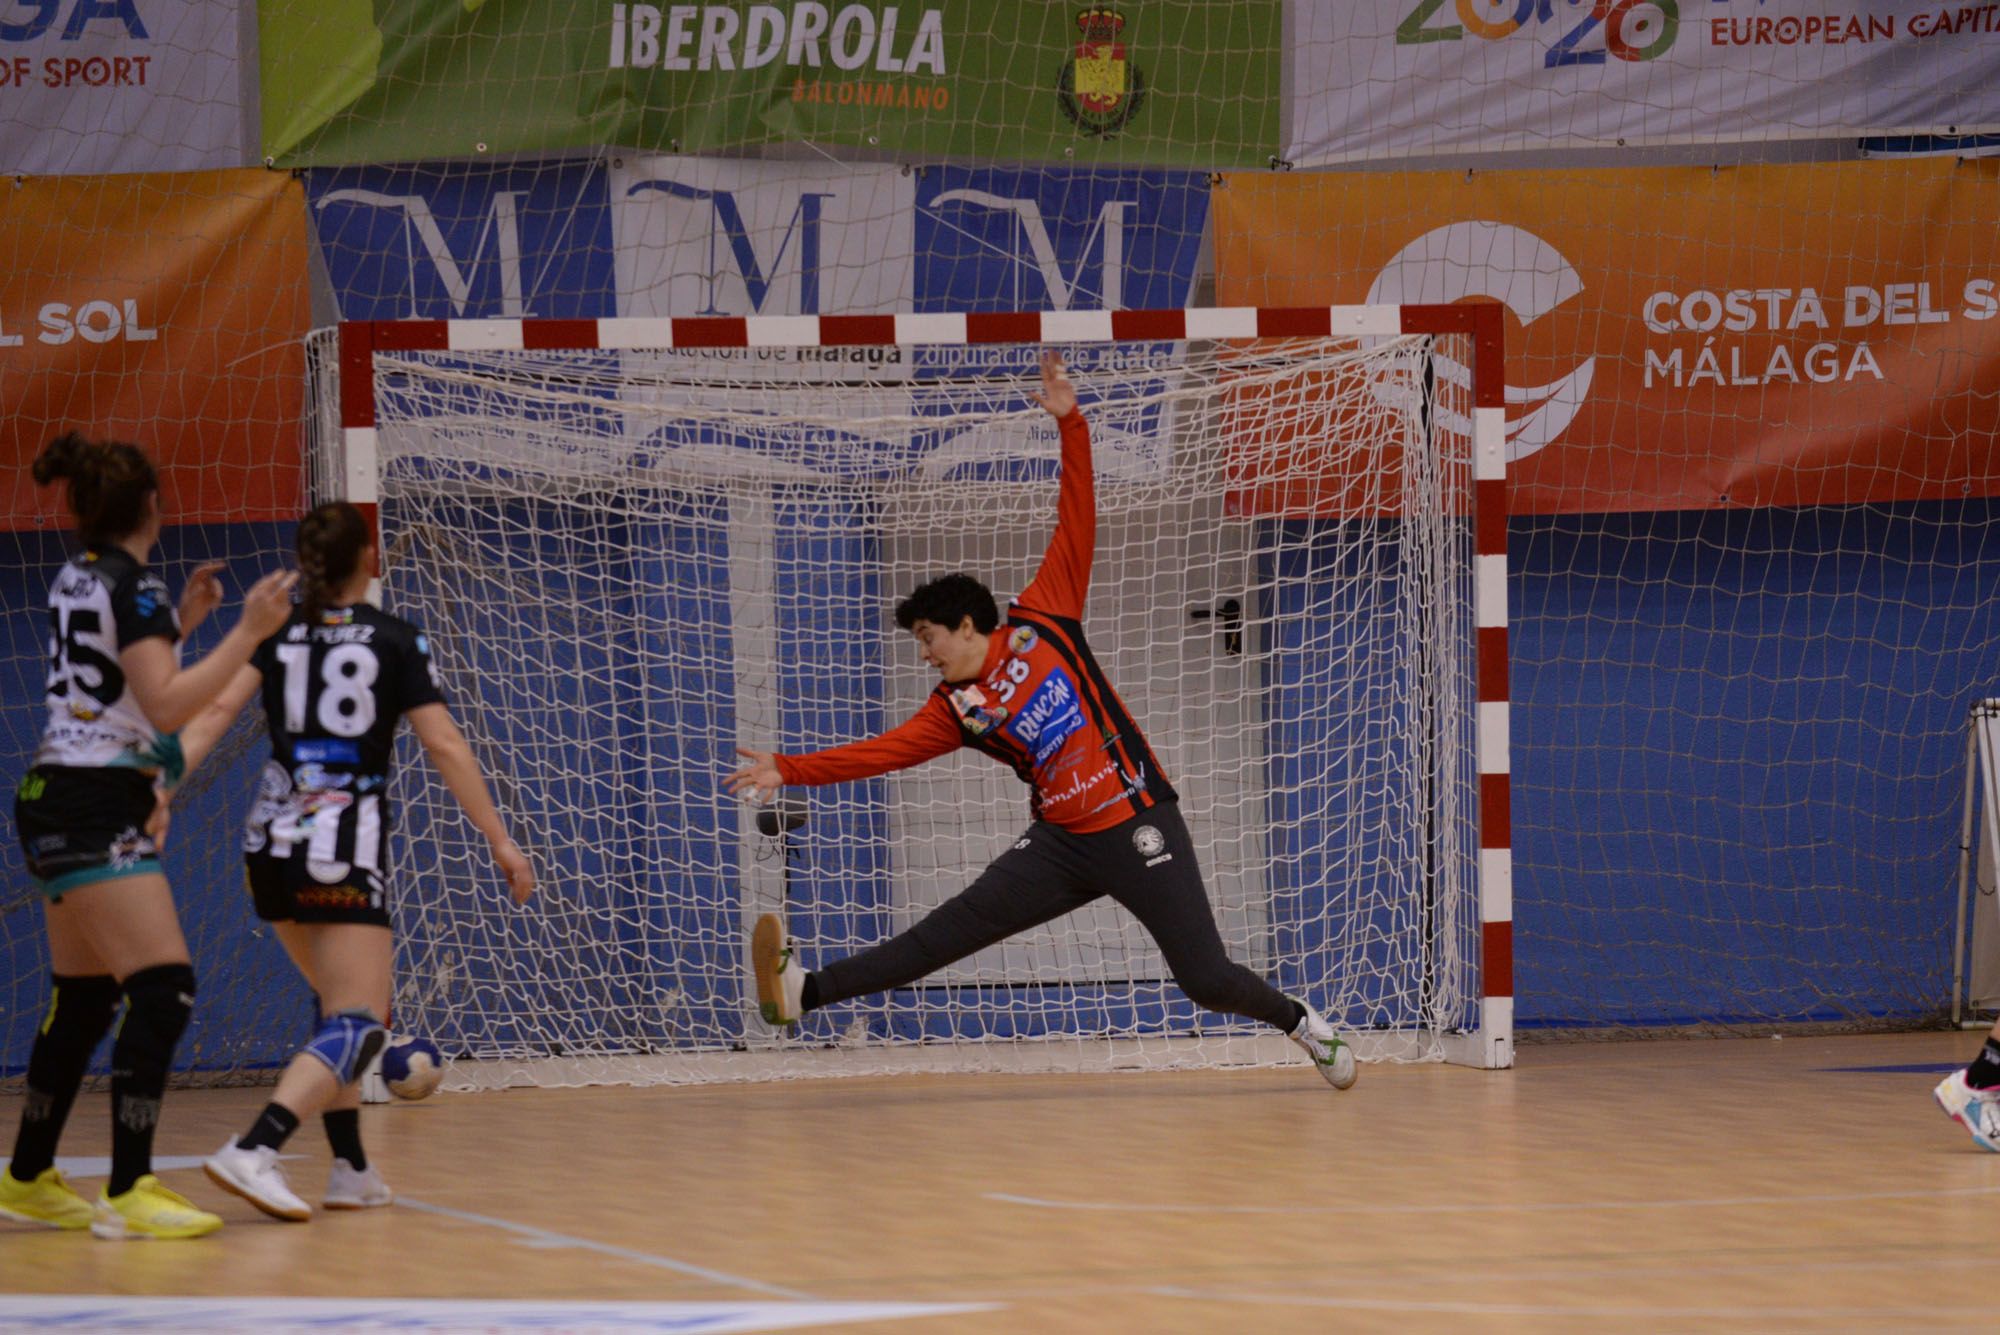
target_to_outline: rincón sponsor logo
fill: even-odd
[[[1140,109],[1147,90],[1143,72],[1130,60],[1122,36],[1127,19],[1114,8],[1101,6],[1082,11],[1075,20],[1083,38],[1075,45],[1072,57],[1063,65],[1059,80],[1059,105],[1074,124],[1086,134],[1105,138],[1120,131]]]

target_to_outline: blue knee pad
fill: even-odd
[[[386,1037],[382,1023],[366,1010],[348,1010],[325,1018],[304,1051],[323,1062],[343,1086],[353,1082],[380,1050]]]

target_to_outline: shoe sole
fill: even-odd
[[[329,1210],[345,1210],[350,1211],[386,1207],[394,1203],[393,1193],[389,1198],[377,1201],[349,1199],[338,1200],[332,1199],[323,1199],[322,1208]]]
[[[767,914],[759,917],[753,928],[751,947],[753,970],[757,987],[760,1013],[767,1023],[775,1025],[790,1024],[796,1017],[783,1016],[781,1009],[782,990],[778,977],[783,958],[784,936],[781,920],[776,914]]]
[[[218,1187],[246,1201],[270,1216],[290,1222],[305,1222],[309,1220],[311,1212],[309,1207],[299,1210],[292,1210],[268,1203],[253,1192],[235,1182],[209,1162],[204,1162],[203,1167],[206,1176]]]
[[[1345,1079],[1341,1078],[1339,1073],[1341,1064],[1337,1058],[1334,1063],[1322,1064],[1316,1063],[1320,1072],[1329,1084],[1338,1091],[1344,1091],[1351,1088],[1358,1080],[1358,1063],[1354,1060],[1351,1047],[1342,1042],[1341,1050],[1345,1058]]]
[[[65,1222],[23,1212],[0,1204],[0,1218],[65,1231],[74,1231],[90,1227],[94,1221],[94,1213],[70,1222]]]
[[[1944,1114],[1966,1131],[1977,1146],[1989,1152],[2000,1153],[2000,1145],[1993,1142],[1981,1134],[1962,1111],[1955,1111],[1947,1101],[1941,1087],[1933,1090],[1934,1100]]]
[[[160,1241],[189,1240],[206,1236],[219,1230],[223,1224],[219,1219],[213,1224],[173,1230],[153,1231],[137,1228],[125,1221],[121,1216],[114,1222],[93,1219],[89,1229],[96,1239],[108,1241]]]

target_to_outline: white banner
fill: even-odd
[[[116,0],[0,0],[0,139],[0,173],[16,175],[99,174],[204,170],[248,165],[240,78],[240,0]]]
[[[1413,155],[1902,134],[1969,134],[2000,130],[2000,10],[1989,4],[1911,3],[1907,0],[1345,0],[1301,0],[1293,8],[1285,159],[1297,166],[1407,158]]]

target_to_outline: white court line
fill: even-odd
[[[695,1303],[550,1300],[194,1298],[83,1295],[10,1295],[0,1311],[0,1334],[51,1335],[56,1332],[185,1332],[189,1335],[320,1335],[332,1331],[435,1333],[439,1335],[634,1335],[638,1332],[715,1335],[894,1320],[992,1310],[990,1305],[874,1302],[782,1303],[748,1301]]]
[[[587,1250],[649,1266],[667,1269],[723,1285],[796,1300],[809,1298],[805,1293],[646,1253],[578,1238],[504,1220],[417,1201],[398,1196],[396,1207],[437,1215],[512,1232],[541,1247]],[[66,1175],[79,1178],[106,1176],[110,1170],[110,1158],[66,1157],[57,1161]],[[152,1162],[156,1172],[198,1167],[205,1161],[201,1156],[159,1156]],[[0,1157],[0,1171],[9,1161]]]
[[[69,1179],[108,1177],[111,1170],[110,1156],[58,1156],[56,1165]],[[156,1156],[151,1161],[151,1168],[155,1173],[201,1167],[207,1156]],[[0,1156],[0,1169],[5,1169],[11,1161],[6,1156]],[[287,1159],[302,1157],[294,1155],[280,1156]]]
[[[1955,1307],[1867,1308],[1844,1304],[1825,1307],[1674,1307],[1639,1304],[1619,1306],[1510,1303],[1449,1302],[1387,1299],[1321,1298],[1275,1294],[1235,1294],[1163,1286],[1144,1291],[1158,1296],[1221,1302],[1360,1310],[1473,1315],[1521,1315],[1639,1319],[1682,1318],[1745,1319],[1749,1320],[1838,1318],[1848,1321],[1859,1318],[1919,1321],[1929,1327],[1940,1317],[1991,1318],[1992,1307]]]
[[[1628,1211],[1780,1205],[1805,1205],[1882,1200],[1929,1199],[2000,1195],[2000,1186],[1920,1191],[1899,1191],[1625,1201],[1522,1203],[1470,1203],[1332,1206],[1242,1206],[1194,1204],[1061,1201],[996,1192],[983,1193],[985,1199],[1045,1209],[1100,1212],[1169,1213],[1261,1215],[1366,1215],[1370,1216]]]
[[[524,1238],[538,1246],[584,1250],[704,1279],[719,1284],[796,1300],[810,1300],[810,1294],[635,1250],[575,1237],[527,1225],[398,1196],[394,1208],[407,1209],[499,1229]]]
[[[1799,1263],[1788,1259],[1759,1263],[1721,1264],[1676,1261],[1658,1264],[1633,1264],[1614,1256],[1597,1265],[1551,1265],[1535,1257],[1498,1269],[1437,1271],[1408,1263],[1371,1269],[1371,1278],[1407,1276],[1421,1271],[1423,1285],[1433,1288],[1470,1285],[1480,1287],[1614,1278],[1620,1281],[1664,1275],[1683,1279],[1694,1276],[1753,1277],[1771,1274],[1790,1276],[1815,1273],[1853,1274],[1868,1271],[1883,1271],[1905,1276],[1919,1270],[1992,1270],[1994,1261],[1984,1253],[1974,1256],[1939,1258],[1898,1256],[1895,1260]],[[985,1287],[980,1300],[999,1303],[1127,1297],[1158,1293],[1158,1286],[1104,1283],[1080,1283]]]

